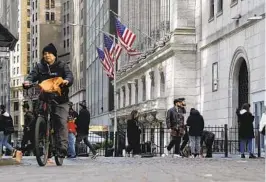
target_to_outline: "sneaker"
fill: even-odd
[[[241,158],[245,158],[245,154],[241,154]]]
[[[133,155],[134,158],[141,158],[141,155],[135,154],[137,155]]]
[[[97,153],[95,154],[91,157],[91,159],[95,159],[100,155]]]
[[[188,158],[196,158],[194,157],[196,156],[192,155]]]
[[[178,154],[174,154],[174,158],[181,158],[182,156]]]
[[[256,158],[256,156],[255,155],[251,153],[249,156],[250,160],[252,158]]]
[[[169,155],[169,151],[167,149],[166,153],[162,154],[162,157],[165,157]]]

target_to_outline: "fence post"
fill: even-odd
[[[106,131],[105,134],[106,134],[105,137],[105,157],[107,157],[108,149],[109,143],[108,142],[109,134],[108,136],[108,131]]]
[[[258,157],[261,157],[261,150],[260,137],[261,137],[259,129],[257,129],[258,137]]]
[[[160,155],[161,157],[164,153],[164,132],[163,123],[160,123]]]
[[[224,151],[225,157],[228,157],[228,126],[226,123],[224,126],[225,136],[224,140],[225,138],[224,147]]]
[[[115,157],[118,157],[118,149],[117,145],[118,139],[118,132],[116,132],[115,135],[115,141],[116,139],[115,144],[116,144],[115,147],[114,151],[115,153]]]

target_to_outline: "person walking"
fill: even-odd
[[[168,155],[173,146],[175,146],[175,152],[174,157],[181,157],[180,152],[180,147],[181,139],[185,133],[184,124],[184,116],[186,103],[184,98],[174,99],[174,107],[168,110],[167,115],[166,121],[167,127],[170,130],[172,139],[167,148],[167,151],[164,155],[163,153],[163,157]]]
[[[137,157],[138,156],[140,155],[140,135],[141,131],[139,127],[138,117],[139,115],[137,110],[133,110],[131,113],[131,117],[127,122],[127,134],[128,144],[129,144],[126,149],[126,151],[129,155],[132,150],[133,150],[133,156]]]
[[[200,143],[202,134],[204,127],[204,120],[202,116],[200,115],[199,111],[193,108],[192,108],[190,112],[190,115],[187,120],[187,125],[189,128],[189,139],[191,150],[192,158],[199,156],[200,152]]]
[[[23,136],[21,144],[21,150],[24,155],[26,153],[24,152],[29,152],[34,150],[34,138],[35,122],[35,118],[33,114],[34,113],[29,110],[29,105],[28,103],[24,103],[23,108],[24,114],[24,121],[23,132]],[[27,143],[30,141],[30,144]]]
[[[95,159],[98,155],[98,154],[94,148],[91,144],[88,139],[89,130],[90,120],[90,114],[88,110],[87,111],[86,101],[84,100],[79,104],[81,107],[81,111],[80,109],[79,115],[76,122],[77,128],[77,132],[76,143],[78,147],[80,143],[83,140],[85,144],[89,147],[93,154],[92,159]]]
[[[248,142],[248,146],[249,158],[256,158],[256,157],[253,153],[252,144],[252,140],[254,137],[254,129],[253,125],[254,117],[251,113],[250,110],[250,104],[246,103],[244,104],[243,105],[241,110],[240,110],[238,114],[239,120],[239,128],[240,146],[241,158],[245,158],[245,151],[246,145]]]
[[[14,127],[12,118],[8,112],[7,113],[6,108],[4,105],[0,105],[0,125],[0,159],[2,156],[2,147],[5,146],[8,150],[12,152],[12,157],[17,159],[15,160],[19,162],[20,162],[22,155],[21,151],[17,150],[11,146],[8,142],[8,140],[12,133],[14,133]]]
[[[73,118],[73,114],[72,116],[70,112],[68,119],[68,133],[69,131],[68,136],[68,158],[76,158],[75,145],[77,132],[76,129],[77,127],[75,123],[75,119]]]

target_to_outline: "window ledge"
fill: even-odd
[[[238,0],[236,1],[232,1],[230,5],[231,8],[238,4]]]
[[[210,17],[208,21],[209,23],[213,21],[214,19],[214,17]]]
[[[218,17],[222,15],[223,13],[223,11],[221,9],[218,13],[217,11],[216,17]]]

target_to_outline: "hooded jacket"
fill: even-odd
[[[200,115],[199,111],[195,110],[193,111],[191,111],[190,115],[187,120],[187,126],[189,126],[189,135],[192,136],[201,136],[204,128],[204,120],[202,116]]]
[[[90,119],[90,112],[86,109],[88,108],[82,108],[80,111],[78,116],[77,119],[76,123],[77,127],[77,133],[83,135],[88,135],[89,131]]]
[[[239,116],[239,135],[241,139],[250,139],[254,138],[254,129],[253,125],[254,117],[251,113],[244,109],[242,109],[241,111],[240,109]]]
[[[65,103],[69,101],[68,95],[69,91],[70,90],[67,88],[73,84],[73,79],[74,81],[73,75],[68,66],[66,63],[61,61],[57,59],[56,60],[54,63],[55,64],[50,65],[45,62],[43,58],[40,63],[37,64],[25,80],[32,82],[36,82],[40,83],[45,80],[56,77],[61,77],[65,80],[68,80],[69,82],[68,87],[64,87],[62,89],[62,95],[60,96],[56,96],[55,100],[60,104]]]

